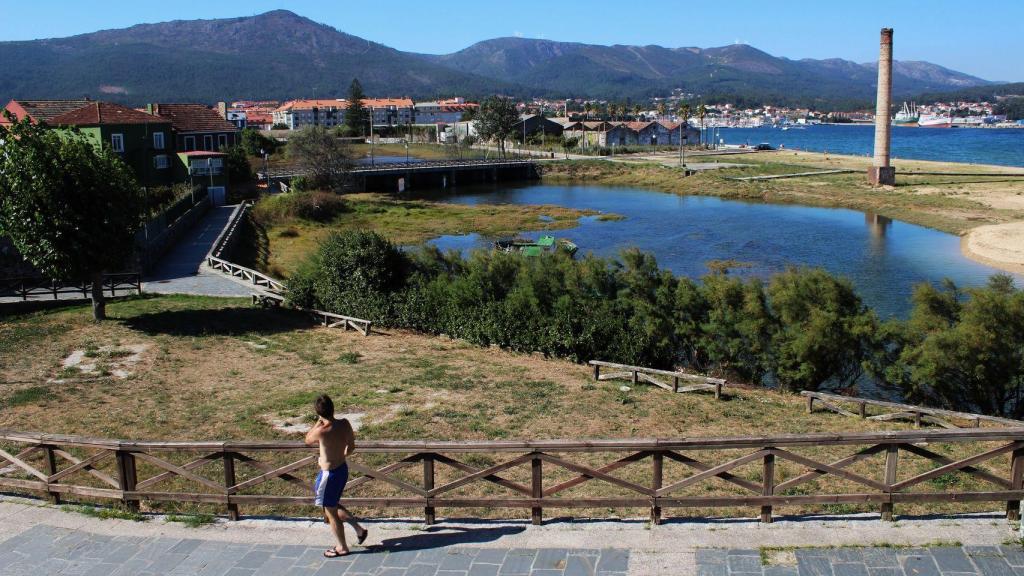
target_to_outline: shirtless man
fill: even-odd
[[[335,420],[334,415],[334,406],[330,396],[322,395],[316,399],[314,406],[318,419],[305,438],[305,443],[310,446],[319,444],[320,455],[318,460],[321,470],[314,481],[315,504],[322,507],[339,544],[325,551],[323,556],[330,558],[348,555],[350,551],[346,543],[343,522],[349,522],[355,530],[360,545],[364,542],[368,534],[368,530],[360,526],[354,517],[339,502],[348,478],[348,466],[345,458],[354,453],[355,447],[354,431],[347,419]]]

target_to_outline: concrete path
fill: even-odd
[[[213,296],[249,296],[254,291],[251,287],[222,274],[202,268],[206,255],[229,220],[235,206],[213,207],[193,228],[186,232],[173,249],[164,256],[153,271],[143,279],[143,292],[165,294],[189,294]]]
[[[245,518],[235,523],[220,519],[213,524],[193,529],[154,515],[148,521],[102,520],[47,505],[35,500],[0,497],[0,576],[15,574],[207,574],[241,576],[259,574],[372,574],[384,576],[558,575],[794,576],[838,576],[898,576],[954,576],[939,557],[956,553],[930,550],[939,572],[927,572],[928,560],[906,560],[926,553],[911,546],[962,546],[976,569],[964,573],[1024,576],[1024,565],[1008,572],[999,572],[1000,560],[978,560],[983,549],[1015,568],[1020,560],[1012,548],[972,548],[979,546],[998,547],[1018,537],[1005,519],[996,513],[898,520],[894,523],[879,521],[877,514],[822,518],[782,518],[767,526],[751,519],[673,520],[651,529],[643,521],[552,520],[537,528],[526,521],[457,520],[427,527],[416,521],[389,520],[365,522],[371,531],[365,547],[354,546],[352,558],[323,561],[321,552],[332,543],[328,527],[315,519]],[[852,560],[845,547],[874,547],[880,544],[896,547],[897,566],[868,565],[866,548],[854,548],[863,560]],[[807,569],[801,568],[803,559],[822,556],[822,549],[806,548],[793,555],[792,548],[825,546],[844,556],[829,556],[827,570],[824,560],[808,560]],[[766,569],[750,560],[729,561],[730,548],[733,556],[759,556],[763,546],[770,564]]]

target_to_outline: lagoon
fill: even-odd
[[[791,266],[818,266],[850,279],[865,302],[884,317],[908,315],[913,287],[922,282],[940,283],[946,277],[963,287],[983,285],[998,270],[963,257],[958,236],[854,210],[770,204],[696,196],[680,196],[636,188],[538,184],[502,185],[463,187],[430,199],[460,204],[547,204],[619,214],[626,218],[618,221],[601,221],[598,216],[581,218],[578,226],[553,233],[579,244],[581,254],[616,256],[622,249],[634,247],[656,254],[659,265],[678,275],[697,278],[707,273],[709,260],[736,260],[731,274],[766,278]],[[430,243],[444,250],[453,249],[465,252],[475,248],[490,248],[494,239],[471,234],[436,237]],[[535,239],[546,232],[524,232],[522,236]],[[1024,278],[1015,277],[1018,286],[1024,285]]]

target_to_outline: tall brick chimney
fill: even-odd
[[[892,28],[882,28],[880,39],[880,53],[878,65],[878,82],[876,104],[874,152],[873,164],[868,173],[868,179],[871,184],[877,186],[895,184],[895,170],[890,163],[892,74],[893,32]]]

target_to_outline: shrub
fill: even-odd
[[[258,222],[266,227],[285,225],[293,221],[300,220],[319,222],[328,222],[348,209],[347,205],[340,195],[329,192],[296,192],[288,194],[268,197],[260,201],[254,208],[253,213]]]

